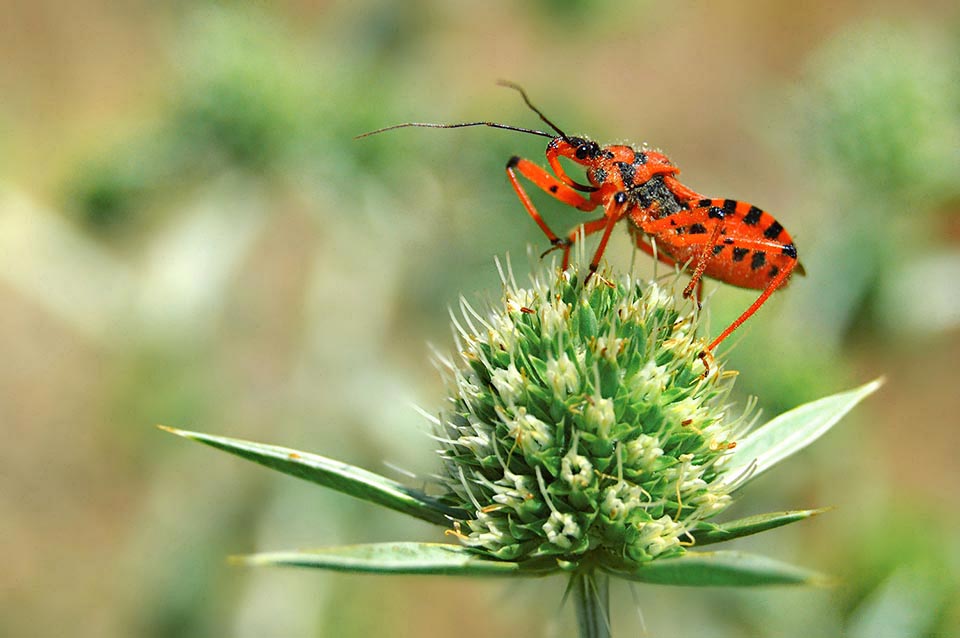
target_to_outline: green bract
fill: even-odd
[[[733,440],[743,429],[743,418],[732,416],[724,402],[733,381],[717,363],[707,369],[699,356],[706,344],[695,337],[695,319],[678,311],[673,297],[654,283],[642,284],[626,277],[616,281],[597,275],[584,284],[568,273],[556,273],[525,288],[506,283],[503,304],[483,317],[463,302],[462,318],[456,321],[461,362],[443,362],[451,381],[451,406],[441,414],[438,430],[443,443],[445,502],[472,515],[457,524],[457,535],[464,544],[498,559],[521,560],[552,556],[574,563],[588,557],[595,563],[638,563],[682,553],[697,523],[722,511],[730,502],[731,483],[718,480]]]

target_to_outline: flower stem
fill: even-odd
[[[610,638],[611,634],[609,610],[609,577],[605,574],[598,574],[592,571],[576,572],[572,577],[572,586],[574,597],[574,602],[580,638]]]

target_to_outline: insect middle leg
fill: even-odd
[[[639,227],[647,235],[668,237],[667,243],[676,247],[689,246],[696,246],[700,248],[692,263],[692,275],[690,281],[683,291],[683,298],[689,298],[696,288],[696,301],[699,308],[702,298],[702,276],[708,262],[713,256],[713,246],[716,245],[723,229],[722,220],[716,220],[708,227],[704,227],[702,213],[691,211],[683,211],[668,216],[642,222]],[[679,234],[682,229],[689,228],[698,224],[701,228],[699,233]]]
[[[563,269],[568,265],[570,248],[575,240],[575,234],[564,240],[553,232],[540,215],[529,196],[521,185],[517,176],[517,171],[539,188],[561,202],[585,212],[590,212],[597,208],[599,203],[584,197],[574,189],[538,165],[526,159],[514,156],[507,162],[506,171],[511,184],[525,209],[549,239],[554,248],[564,247]],[[588,222],[582,226],[585,228],[594,222]],[[587,232],[598,232],[599,228]]]
[[[645,234],[638,230],[634,230],[634,240],[637,247],[647,254],[661,262],[674,267],[680,266],[682,270],[682,264],[678,264],[678,262],[662,251],[656,250],[652,243]],[[699,305],[702,301],[703,295],[703,281],[701,277],[696,284],[696,299]]]

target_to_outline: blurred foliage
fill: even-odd
[[[500,588],[239,571],[221,564],[228,553],[386,538],[433,539],[425,529],[339,499],[318,503],[314,492],[162,440],[149,426],[157,422],[311,449],[378,470],[386,459],[426,478],[435,467],[420,417],[404,407],[414,401],[433,411],[442,395],[423,343],[449,350],[445,310],[460,294],[498,296],[493,256],[508,253],[522,274],[528,244],[542,251],[543,236],[524,214],[503,175],[504,161],[515,153],[541,161],[544,140],[500,131],[397,131],[354,142],[356,134],[399,122],[492,120],[536,126],[536,117],[494,80],[515,79],[561,125],[614,141],[641,134],[676,158],[690,187],[770,206],[795,238],[808,274],[777,295],[736,336],[730,366],[742,370],[738,389],[760,395],[768,415],[884,372],[891,378],[875,403],[753,499],[770,508],[846,503],[801,531],[781,533],[777,555],[845,578],[844,590],[788,594],[637,591],[650,632],[715,636],[865,633],[877,625],[920,628],[888,635],[949,635],[957,629],[958,558],[948,542],[958,514],[943,507],[960,485],[955,459],[959,296],[951,293],[960,274],[960,14],[932,1],[908,9],[844,2],[814,7],[776,3],[593,6],[582,3],[363,2],[270,5],[222,2],[120,7],[82,1],[67,12],[41,3],[14,3],[0,27],[0,170],[0,349],[0,416],[5,437],[0,513],[9,524],[1,557],[9,569],[0,582],[0,635],[58,634],[66,618],[74,635],[261,635],[264,619],[283,619],[290,635],[414,635],[503,633],[520,606],[533,632],[555,615],[560,586],[543,582],[499,600]],[[754,293],[718,285],[712,305],[714,330],[749,305]],[[563,230],[581,218],[540,193],[532,195],[549,223]],[[913,582],[925,587],[925,620],[900,614]],[[634,257],[624,233],[616,233],[607,256],[624,269]],[[357,603],[357,591],[375,591],[385,604],[379,616]],[[637,273],[653,272],[648,259],[638,256]]]
[[[175,73],[168,99],[148,127],[117,143],[115,148],[100,149],[97,158],[80,166],[67,191],[67,202],[75,204],[84,220],[95,228],[106,230],[127,223],[153,199],[206,179],[221,170],[238,170],[254,177],[278,170],[283,162],[289,160],[306,131],[320,94],[320,85],[305,74],[308,60],[302,51],[287,46],[286,35],[269,15],[209,8],[191,13],[184,29],[172,43]]]
[[[849,214],[876,219],[872,206],[882,202],[891,207],[909,207],[913,224],[917,214],[928,214],[960,194],[960,108],[960,45],[931,24],[880,21],[867,23],[851,31],[842,32],[816,52],[809,62],[810,83],[803,97],[804,135],[811,143],[811,157],[826,173],[838,172],[833,187],[847,187],[856,197],[871,196],[864,206],[852,208]]]
[[[948,211],[955,214],[960,204],[960,69],[960,42],[927,22],[872,21],[840,33],[816,52],[808,63],[809,80],[799,106],[804,138],[809,144],[817,178],[832,201],[820,221],[825,227],[814,253],[825,264],[837,264],[845,275],[843,285],[826,290],[835,297],[827,306],[846,310],[832,313],[829,323],[844,331],[869,329],[878,319],[863,316],[875,311],[875,300],[895,282],[905,262],[928,259],[945,245],[945,226],[941,219]],[[899,300],[903,309],[928,315],[934,291],[924,287],[912,298]],[[954,314],[960,317],[960,301],[954,302]]]

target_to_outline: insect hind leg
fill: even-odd
[[[784,284],[794,268],[796,261],[793,261],[787,266],[781,269],[778,273],[769,283],[757,299],[735,320],[707,347],[706,351],[711,352],[726,338],[735,330],[748,319],[765,303],[772,293]]]

